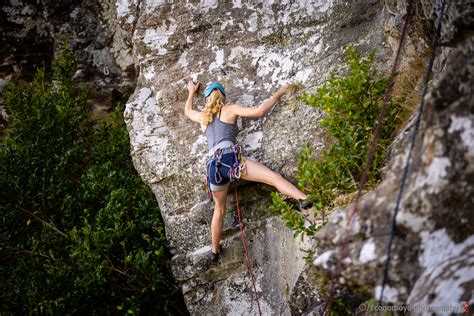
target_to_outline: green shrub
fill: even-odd
[[[315,205],[317,210],[333,207],[334,200],[338,195],[351,193],[358,190],[358,183],[363,171],[373,132],[382,103],[383,94],[387,85],[387,79],[379,75],[373,65],[375,51],[371,52],[367,58],[362,58],[353,47],[348,47],[345,53],[345,59],[349,67],[348,75],[344,77],[336,77],[332,72],[328,81],[316,90],[314,94],[304,94],[302,98],[307,105],[316,107],[327,113],[321,124],[327,131],[332,141],[327,149],[322,152],[319,159],[315,158],[309,146],[305,146],[299,153],[299,163],[297,177],[299,186],[312,197],[317,197],[319,202]],[[400,108],[395,102],[391,102],[386,113],[375,152],[374,160],[368,176],[368,186],[372,186],[380,180],[382,176],[381,169],[386,162],[386,149],[393,137],[398,120],[398,115]],[[311,234],[318,228],[312,226],[302,228],[302,220],[298,214],[284,216],[288,226],[299,232]],[[278,195],[274,195],[272,209],[281,214],[286,214],[291,206],[283,201]]]
[[[310,236],[313,235],[317,228],[313,225],[306,225],[304,220],[299,214],[295,212],[293,205],[282,199],[280,195],[272,191],[272,204],[270,205],[270,209],[274,215],[278,216],[284,220],[287,227],[293,231],[294,237],[298,236],[300,233],[304,233]]]
[[[48,80],[44,70],[40,69],[31,84],[23,88],[10,84],[4,95],[4,102],[10,117],[9,136],[0,146],[0,190],[1,194],[0,265],[0,314],[110,314],[167,313],[186,312],[181,294],[175,285],[168,265],[169,259],[163,225],[157,203],[151,190],[142,183],[132,165],[128,135],[121,116],[123,105],[119,105],[106,121],[96,122],[89,118],[85,105],[88,94],[78,89],[72,77],[77,63],[73,54],[63,49],[53,64],[53,84]]]

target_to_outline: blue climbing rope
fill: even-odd
[[[437,23],[437,27],[433,41],[433,45],[431,53],[431,56],[427,70],[419,108],[416,118],[414,129],[410,139],[410,146],[408,156],[405,165],[399,190],[395,207],[393,213],[389,238],[387,248],[387,256],[384,268],[384,272],[382,285],[378,303],[382,304],[383,295],[386,284],[388,280],[388,269],[391,258],[391,253],[393,241],[396,232],[396,217],[399,209],[404,188],[408,175],[410,164],[410,162],[414,148],[417,134],[420,126],[421,118],[424,108],[424,100],[428,89],[428,85],[433,66],[437,47],[438,47],[439,43],[442,22],[446,1],[443,1]]]
[[[410,0],[407,4],[407,12],[395,58],[390,74],[386,90],[384,94],[382,107],[377,118],[377,123],[374,130],[365,165],[359,184],[358,194],[357,195],[351,211],[348,216],[348,224],[343,234],[343,242],[340,251],[340,258],[344,258],[348,251],[348,246],[347,248],[349,232],[353,223],[352,218],[358,211],[358,206],[364,189],[367,182],[368,173],[371,168],[378,139],[383,122],[385,117],[385,113],[387,109],[393,88],[395,78],[400,61],[401,54],[405,41],[408,28],[412,14],[414,0]],[[341,273],[342,266],[341,261],[337,261],[335,276],[332,279],[328,297],[323,305],[322,314],[325,315],[327,311],[328,306],[330,306],[335,293],[335,281]]]

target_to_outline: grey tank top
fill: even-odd
[[[235,144],[236,143],[236,139],[238,132],[238,127],[236,123],[233,124],[222,122],[217,115],[216,115],[212,122],[207,126],[204,132],[207,139],[209,150],[213,148],[218,144],[223,141],[229,141]]]

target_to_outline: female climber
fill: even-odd
[[[220,247],[220,241],[224,217],[226,209],[227,190],[231,181],[240,178],[250,181],[260,182],[273,186],[280,192],[298,201],[300,208],[307,209],[312,207],[314,200],[306,200],[307,196],[279,174],[271,170],[258,162],[247,159],[243,162],[240,158],[240,147],[235,145],[238,132],[236,121],[239,116],[253,118],[264,116],[288,89],[288,85],[284,85],[274,94],[262,102],[259,106],[249,108],[236,104],[225,104],[225,91],[223,86],[217,82],[212,83],[206,87],[204,93],[206,104],[202,112],[193,109],[193,98],[200,85],[190,81],[187,88],[189,92],[187,101],[185,105],[185,115],[193,121],[199,123],[207,139],[209,150],[209,161],[207,167],[207,175],[208,185],[215,202],[215,207],[211,225],[212,246],[211,250],[214,262],[219,261]]]

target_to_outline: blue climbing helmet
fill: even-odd
[[[218,89],[225,97],[225,90],[223,86],[218,82],[214,82],[210,84],[209,84],[204,91],[204,96],[207,98],[211,94],[213,90]]]

